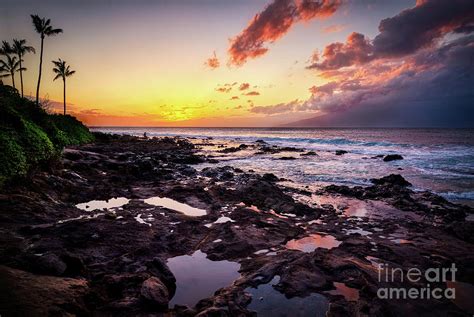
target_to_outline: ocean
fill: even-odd
[[[218,156],[219,164],[204,164],[200,167],[229,165],[246,170],[253,170],[259,172],[270,172],[299,184],[313,188],[331,184],[354,186],[359,185],[370,185],[370,178],[378,178],[393,173],[400,174],[413,184],[415,190],[429,190],[442,196],[451,201],[474,206],[474,129],[417,129],[313,128],[201,128],[95,127],[92,131],[142,136],[145,131],[149,137],[158,136],[177,136],[195,138],[195,142],[199,143],[201,139],[212,139],[212,143],[218,144],[237,145],[262,140],[272,145],[296,147],[316,152],[318,156],[301,157],[294,153],[286,153],[282,156],[295,156],[295,160],[277,160],[275,155],[256,155],[247,151],[242,151]],[[398,161],[386,162],[374,156],[387,154],[400,154],[405,158]],[[213,155],[217,152],[203,146],[203,153]],[[335,150],[346,150],[347,154],[336,156]]]

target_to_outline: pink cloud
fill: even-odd
[[[215,69],[220,67],[220,62],[216,55],[215,51],[214,51],[212,56],[206,60],[204,64],[211,69]]]
[[[296,23],[300,21],[308,21],[312,19],[330,17],[339,7],[342,1],[338,0],[323,0],[319,1],[307,0],[274,0],[261,12],[256,15],[242,32],[231,40],[230,46],[228,50],[230,57],[229,63],[233,65],[240,66],[247,62],[247,60],[258,57],[265,54],[268,50],[266,44],[275,42],[285,35],[291,28]]]

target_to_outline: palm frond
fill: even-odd
[[[29,15],[31,16],[33,25],[37,33],[42,33],[44,28],[44,19],[41,18],[37,15]]]
[[[13,51],[13,50],[9,42],[5,41],[2,41],[2,46],[0,48],[0,54],[3,55],[7,55],[12,53]]]
[[[31,15],[32,21],[34,26],[37,33],[41,34],[42,37],[47,36],[51,36],[56,35],[63,32],[62,29],[54,29],[51,25],[51,20],[49,19],[41,18],[37,15]]]
[[[30,52],[35,53],[35,51],[34,47],[26,45],[26,40],[24,39],[19,40],[17,39],[13,39],[13,44],[12,48],[14,52],[20,55],[23,55]]]
[[[58,34],[63,33],[63,30],[59,28],[54,29],[50,28],[47,33],[44,33],[49,36],[53,36]]]

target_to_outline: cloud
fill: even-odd
[[[313,55],[311,65],[307,67],[322,70],[334,70],[349,66],[365,64],[375,59],[403,57],[414,53],[421,49],[435,46],[440,38],[451,32],[470,32],[474,23],[474,2],[470,0],[456,0],[452,1],[435,0],[418,1],[415,7],[404,10],[394,17],[383,19],[379,25],[379,34],[371,41],[361,34],[354,32],[348,37],[345,43],[336,42],[326,46],[322,55],[322,62],[318,56]]]
[[[222,86],[224,87],[217,87],[214,89],[218,92],[227,93],[231,91],[232,89],[232,87],[228,87]]]
[[[240,66],[247,62],[247,60],[255,58],[265,54],[268,50],[266,44],[275,42],[285,35],[290,29],[292,25],[300,21],[307,21],[317,18],[324,18],[330,16],[340,7],[341,0],[322,0],[318,1],[310,0],[273,0],[264,10],[256,15],[242,32],[232,39],[228,51],[230,57],[229,64]]]
[[[240,92],[241,91],[248,89],[250,86],[250,84],[248,83],[242,83],[239,88]]]
[[[211,69],[215,69],[220,67],[220,62],[216,55],[216,52],[214,51],[212,56],[206,60],[204,64]]]
[[[458,28],[474,21],[474,2],[470,0],[455,0],[451,1],[437,0],[427,0],[425,1],[419,1],[415,7],[410,9],[405,10],[393,17],[382,20],[379,25],[379,29],[380,33],[375,37],[373,43],[376,54],[384,57],[403,56],[414,52],[421,48],[430,46],[438,39],[444,35]]]
[[[373,59],[373,47],[369,40],[362,34],[354,32],[348,36],[346,43],[335,42],[326,46],[322,54],[324,60],[319,63],[320,57],[317,52],[311,56],[311,60],[314,62],[307,68],[316,68],[321,70],[336,69],[357,64],[363,64]]]
[[[336,33],[341,31],[345,29],[346,27],[345,25],[341,24],[335,24],[337,25],[332,25],[325,27],[322,29],[324,33]]]
[[[244,95],[249,96],[256,96],[260,95],[260,93],[256,91],[251,91],[249,92],[244,94]]]
[[[275,105],[265,106],[257,106],[250,108],[250,112],[261,114],[265,114],[270,115],[283,113],[292,112],[299,106],[301,105],[301,102],[297,99],[287,103],[280,103]]]
[[[474,65],[471,60],[474,55],[474,35],[469,35],[446,43],[438,47],[422,50],[398,63],[382,66],[383,61],[374,61],[365,65],[345,78],[338,78],[327,84],[310,88],[312,95],[309,99],[294,107],[293,111],[310,112],[317,117],[294,124],[296,125],[331,126],[419,126],[456,127],[474,127],[474,94],[472,90],[474,83]],[[274,112],[283,108],[275,107]]]

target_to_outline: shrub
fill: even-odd
[[[4,182],[16,176],[25,176],[28,170],[28,166],[25,154],[22,147],[18,142],[17,137],[13,133],[6,131],[0,131],[0,153],[2,153],[0,160],[0,186],[3,186]]]
[[[79,121],[75,117],[68,115],[61,115],[55,114],[50,116],[50,120],[59,130],[64,132],[63,138],[65,137],[63,146],[70,145],[76,145],[88,143],[93,141],[94,137],[90,131]]]
[[[16,90],[8,86],[0,85],[0,187],[13,178],[26,176],[28,172],[42,164],[47,163],[57,156],[65,146],[83,144],[95,140],[92,134],[82,123],[72,116],[49,114],[29,99],[20,97]]]
[[[20,132],[21,141],[23,145],[23,149],[27,156],[30,165],[35,165],[48,160],[53,157],[55,150],[53,145],[47,135],[40,127],[33,123],[28,121],[24,121],[24,130]]]

